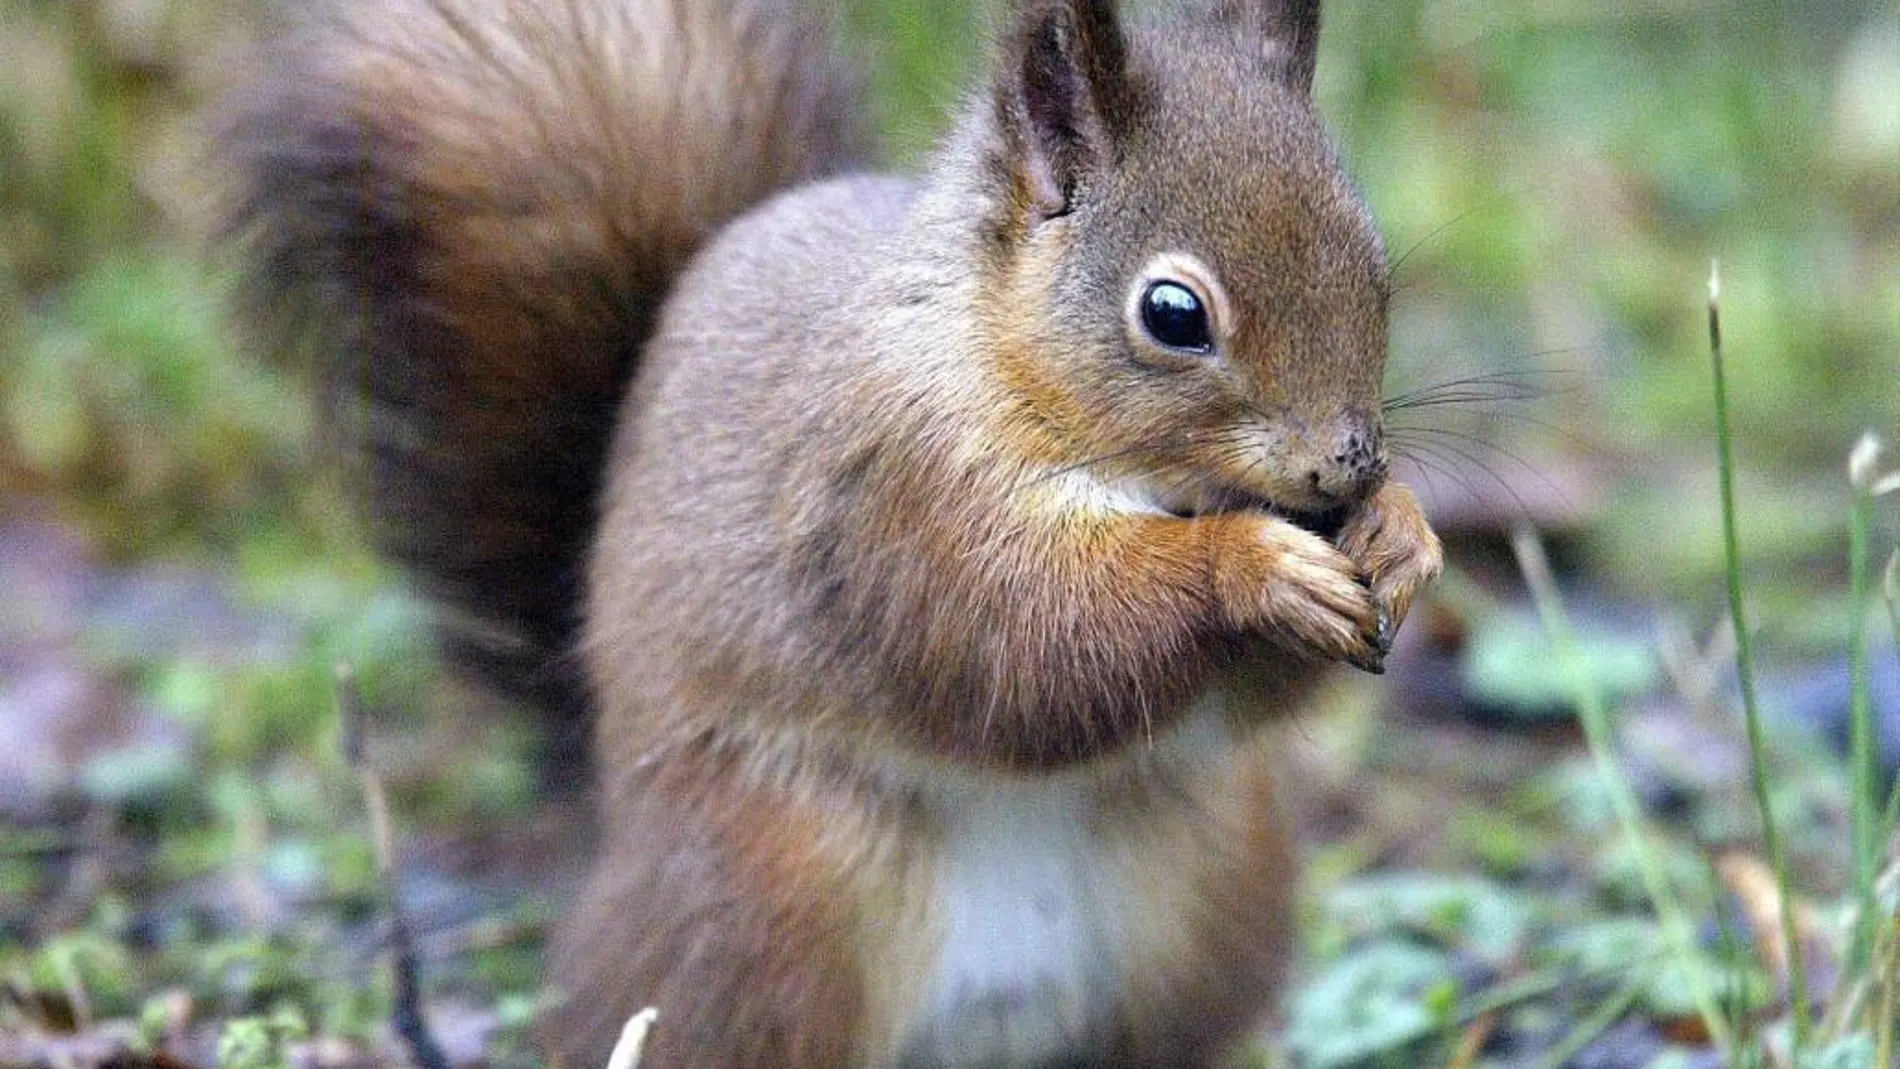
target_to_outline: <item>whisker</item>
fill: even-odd
[[[1480,400],[1489,399],[1534,399],[1546,396],[1548,392],[1519,382],[1489,382],[1470,380],[1459,380],[1398,394],[1386,400],[1385,407],[1397,407],[1449,397],[1467,397]]]
[[[1437,407],[1452,407],[1464,405],[1521,404],[1542,399],[1542,395],[1519,393],[1448,392],[1443,394],[1416,398],[1402,398],[1382,404],[1382,411],[1387,414],[1418,409]]]
[[[1478,455],[1455,445],[1440,441],[1427,444],[1411,439],[1405,445],[1415,451],[1428,451],[1443,461],[1447,455],[1456,458],[1485,475],[1510,498],[1520,512],[1528,518],[1533,513],[1527,503],[1512,485]],[[1512,457],[1543,481],[1568,503],[1567,496],[1544,476],[1519,458]],[[1475,485],[1467,484],[1469,489],[1477,496],[1484,496]],[[1474,440],[1483,445],[1490,446],[1479,439],[1472,439],[1468,436],[1453,436]]]
[[[1554,357],[1569,357],[1593,351],[1593,345],[1556,347],[1510,354],[1501,358],[1508,366],[1494,368],[1469,375],[1462,375],[1447,381],[1480,380],[1534,379],[1590,375],[1589,369],[1565,366],[1521,366]],[[1412,354],[1410,359],[1416,361],[1430,360],[1441,361],[1452,358],[1450,351],[1432,354]],[[1400,363],[1396,370],[1403,375],[1404,364]]]
[[[1437,488],[1432,476],[1436,469],[1430,464],[1417,457],[1408,455],[1401,455],[1394,458],[1396,462],[1408,463],[1418,474],[1424,483],[1428,494],[1435,498],[1439,496]]]
[[[1590,441],[1570,428],[1520,412],[1499,410],[1482,412],[1485,422],[1507,423],[1544,431],[1586,450],[1593,446]],[[1410,423],[1387,423],[1386,434],[1403,433],[1423,434],[1437,432],[1441,429],[1431,425]]]
[[[1412,255],[1423,247],[1479,213],[1511,202],[1536,188],[1532,186],[1523,189],[1499,191],[1485,198],[1433,230],[1423,238],[1415,242],[1387,268],[1387,278],[1389,286]],[[1391,286],[1394,292],[1404,287]]]
[[[1167,490],[1169,497],[1178,499],[1185,496],[1190,487],[1197,493],[1204,485],[1213,482],[1213,475],[1209,472],[1189,469],[1188,474],[1182,478],[1175,481]],[[1197,519],[1201,514],[1201,509],[1195,509],[1193,514]]]
[[[1474,497],[1483,498],[1489,496],[1478,487],[1473,479],[1448,457],[1434,447],[1422,445],[1395,454],[1395,460],[1412,464],[1422,470],[1430,469],[1449,479]]]
[[[1575,373],[1567,369],[1517,369],[1496,371],[1454,378],[1408,390],[1386,399],[1382,407],[1387,411],[1439,403],[1475,403],[1489,401],[1524,401],[1540,399],[1565,392],[1534,384],[1536,380]]]
[[[1513,462],[1528,474],[1542,482],[1568,504],[1567,496],[1547,475],[1520,455],[1479,436],[1443,428],[1420,427],[1411,429],[1409,433],[1435,436],[1469,443],[1502,456]],[[1416,443],[1416,438],[1410,440]]]
[[[1152,444],[1144,443],[1138,445],[1090,457],[1025,479],[1017,485],[1017,489],[1022,489],[1093,467],[1155,451]]]
[[[1413,254],[1426,245],[1490,206],[1482,203],[1470,207],[1434,229],[1406,249],[1390,266],[1387,271],[1388,282],[1396,278],[1400,270]]]
[[[1160,426],[1152,436],[1142,438],[1131,446],[1102,453],[1023,478],[1013,488],[1019,491],[1080,471],[1121,461],[1136,460],[1140,468],[1148,474],[1158,476],[1186,469],[1190,474],[1182,484],[1197,478],[1212,481],[1214,475],[1195,472],[1198,463],[1164,460],[1152,455],[1167,448],[1214,449],[1216,465],[1233,461],[1245,455],[1247,443],[1229,431],[1202,432],[1198,430],[1182,431]]]
[[[1240,398],[1239,403],[1244,409],[1264,422],[1270,424],[1274,422],[1275,418],[1272,414],[1263,409],[1253,402],[1245,398]]]

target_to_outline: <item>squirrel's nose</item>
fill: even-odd
[[[1315,493],[1338,504],[1362,500],[1378,489],[1385,477],[1387,467],[1380,426],[1376,420],[1362,410],[1351,410],[1334,419],[1319,437],[1323,447],[1317,450],[1307,474],[1307,482]]]

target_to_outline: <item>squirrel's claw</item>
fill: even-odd
[[[1343,527],[1337,540],[1340,550],[1359,565],[1367,580],[1381,619],[1373,642],[1382,658],[1390,649],[1397,632],[1417,595],[1442,573],[1443,547],[1428,523],[1414,493],[1405,485],[1388,481]]]
[[[1281,642],[1320,658],[1353,664],[1373,673],[1379,671],[1383,656],[1374,640],[1379,628],[1378,606],[1359,566],[1333,544],[1285,520],[1261,514],[1254,518],[1253,534],[1227,562],[1223,599],[1237,627],[1278,637]]]

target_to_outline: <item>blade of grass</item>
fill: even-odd
[[[1883,580],[1883,592],[1889,615],[1892,635],[1896,642],[1900,644],[1900,550],[1890,556]]]
[[[393,847],[393,829],[387,791],[367,756],[367,723],[354,669],[340,662],[333,670],[333,683],[342,726],[341,744],[346,761],[359,778],[370,828],[370,835],[379,878],[381,906],[387,917],[387,941],[395,987],[391,1009],[391,1027],[407,1049],[413,1064],[423,1069],[449,1069],[449,1061],[430,1028],[423,1012],[421,965],[401,891],[401,883]]]
[[[1721,877],[1713,856],[1705,856],[1706,873],[1711,897],[1711,910],[1717,929],[1721,959],[1733,975],[1738,963],[1749,958],[1737,928],[1733,895]],[[1737,1045],[1729,1059],[1731,1066],[1739,1065],[1738,1054],[1752,1042],[1752,1021],[1747,1007],[1746,983],[1737,982],[1729,985],[1718,1003],[1733,1031],[1733,1039]]]
[[[1689,979],[1692,998],[1717,1049],[1731,1051],[1730,1032],[1710,988],[1703,966],[1694,951],[1694,936],[1683,909],[1651,851],[1636,798],[1615,763],[1613,732],[1599,691],[1586,677],[1582,659],[1541,543],[1529,528],[1519,528],[1514,534],[1512,545],[1563,677],[1569,686],[1593,761],[1608,792],[1618,823],[1636,856],[1645,891],[1661,923],[1667,940]]]
[[[1478,995],[1457,1009],[1453,1022],[1454,1026],[1467,1026],[1483,1016],[1549,995],[1569,985],[1589,982],[1600,977],[1607,977],[1626,970],[1649,968],[1662,958],[1660,954],[1646,951],[1629,960],[1602,967],[1586,969],[1565,964],[1518,976]]]
[[[1639,999],[1648,980],[1648,976],[1637,976],[1603,1003],[1587,1018],[1579,1023],[1535,1064],[1537,1069],[1558,1069],[1567,1064],[1588,1045],[1615,1025]]]
[[[1874,891],[1881,846],[1877,838],[1884,815],[1876,809],[1876,760],[1869,687],[1867,616],[1869,593],[1869,545],[1875,499],[1870,491],[1873,468],[1880,451],[1878,441],[1869,433],[1856,444],[1849,459],[1849,480],[1853,497],[1849,520],[1850,603],[1849,607],[1851,814],[1853,874],[1858,906],[1843,976],[1859,975],[1869,966],[1875,910]]]
[[[1811,1024],[1811,1006],[1802,948],[1796,928],[1785,853],[1771,805],[1764,741],[1754,681],[1752,647],[1744,606],[1734,495],[1734,466],[1720,322],[1720,268],[1712,262],[1709,284],[1708,319],[1714,389],[1719,482],[1729,606],[1735,634],[1737,669],[1751,759],[1751,781],[1763,829],[1764,846],[1779,887],[1782,932],[1787,946],[1793,1022],[1793,1060],[1798,1064],[1801,1050],[1807,1046]]]
[[[1877,977],[1879,1014],[1875,1025],[1876,1039],[1876,1059],[1874,1065],[1891,1067],[1894,1063],[1894,1040],[1896,1021],[1896,987],[1900,985],[1900,940],[1896,935],[1893,919],[1888,917],[1878,940],[1881,945],[1877,957]]]
[[[1900,551],[1890,556],[1884,575],[1883,592],[1889,615],[1892,637],[1900,644]],[[1897,778],[1890,788],[1879,840],[1884,843],[1892,841],[1896,827],[1900,822],[1900,778]]]
[[[1446,1064],[1446,1069],[1475,1069],[1478,1057],[1494,1033],[1499,1022],[1499,1014],[1494,1011],[1480,1017],[1465,1028]]]
[[[1447,1019],[1422,1022],[1416,1026],[1389,1036],[1383,1046],[1365,1054],[1369,1061],[1381,1055],[1394,1056],[1417,1044],[1440,1037],[1450,1040],[1455,1029],[1467,1029],[1483,1018],[1545,997],[1571,986],[1627,976],[1639,972],[1649,973],[1674,947],[1658,952],[1644,951],[1630,959],[1586,968],[1565,962],[1516,977],[1477,994],[1457,1006]]]

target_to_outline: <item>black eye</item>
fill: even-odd
[[[1141,298],[1141,318],[1143,327],[1154,340],[1165,347],[1196,353],[1209,353],[1213,346],[1206,308],[1198,296],[1187,287],[1177,282],[1163,280],[1151,283]]]

